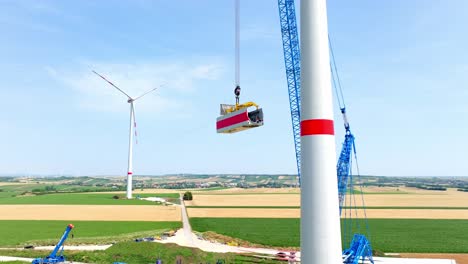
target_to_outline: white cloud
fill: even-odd
[[[205,81],[217,80],[223,72],[223,65],[218,62],[209,61],[205,63],[172,63],[164,64],[140,63],[130,64],[124,63],[120,64],[114,63],[84,63],[88,65],[75,70],[64,71],[48,66],[44,70],[53,78],[74,90],[77,94],[77,103],[82,107],[89,110],[107,112],[124,112],[128,111],[127,99],[124,95],[91,71],[94,70],[113,83],[130,96],[134,98],[153,88],[158,87],[157,91],[138,100],[135,104],[137,114],[148,113],[157,114],[171,112],[180,109],[191,100],[187,97],[197,90],[199,84]]]

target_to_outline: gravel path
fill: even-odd
[[[194,246],[194,242],[192,237],[193,235],[187,212],[183,198],[183,196],[184,195],[180,194],[180,198],[181,212],[183,224],[183,228],[185,239],[188,245],[190,246]]]

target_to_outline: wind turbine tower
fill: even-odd
[[[126,195],[127,199],[132,199],[132,187],[133,165],[133,140],[134,130],[136,127],[134,104],[135,101],[152,92],[158,88],[154,88],[150,90],[135,98],[133,98],[126,93],[118,87],[101,75],[95,71],[93,72],[119,91],[123,94],[129,99],[127,101],[130,105],[130,115],[129,138],[129,144],[128,159],[127,182],[127,188]]]

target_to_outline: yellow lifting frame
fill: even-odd
[[[259,107],[256,103],[252,102],[248,102],[241,104],[237,104],[229,109],[226,110],[226,113],[230,113],[241,109],[247,108],[253,106],[255,106],[257,110]]]

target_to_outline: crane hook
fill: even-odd
[[[241,90],[240,86],[239,85],[234,89],[234,93],[236,97],[236,107],[239,103],[239,98]]]

